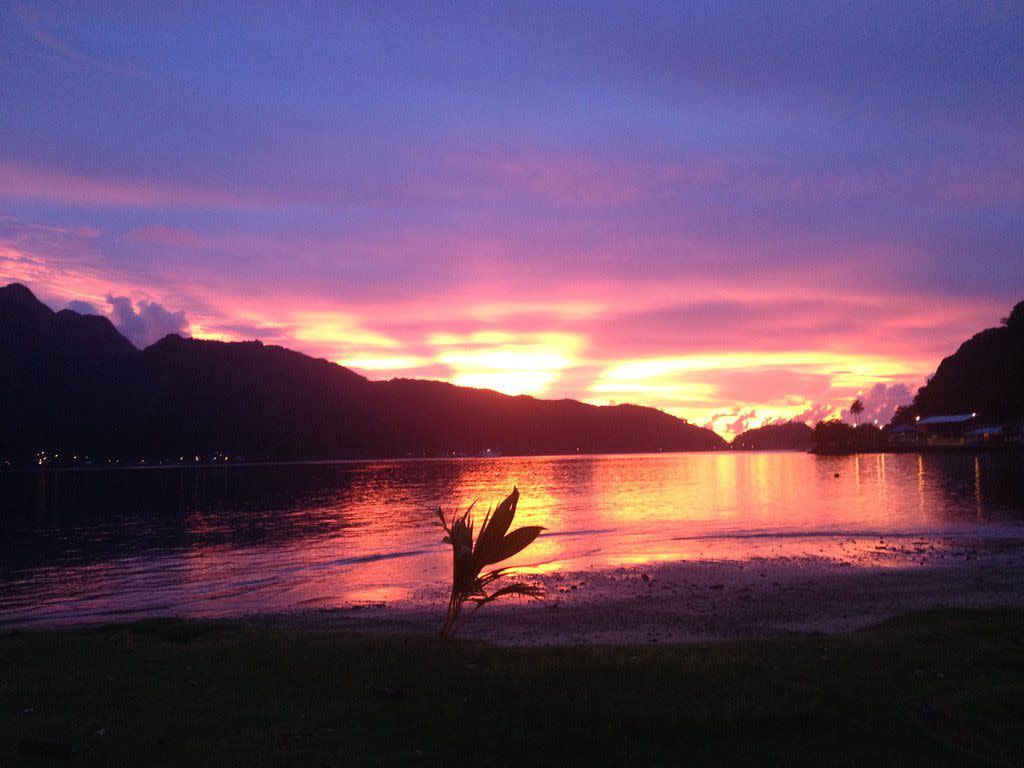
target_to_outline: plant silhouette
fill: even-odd
[[[861,400],[856,398],[851,405],[849,410],[854,419],[855,424],[859,425],[859,417],[864,412],[865,408]]]
[[[518,583],[507,584],[488,593],[487,588],[508,574],[508,568],[499,568],[485,572],[484,568],[510,558],[530,545],[544,528],[539,526],[525,526],[508,533],[515,515],[519,494],[516,487],[492,512],[488,512],[474,542],[474,521],[472,512],[475,502],[460,515],[454,515],[450,524],[439,506],[436,514],[446,535],[443,540],[452,546],[452,587],[445,620],[440,633],[446,636],[454,633],[466,602],[475,603],[473,612],[488,603],[509,595],[540,597],[543,593],[542,587]]]

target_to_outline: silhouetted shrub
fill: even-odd
[[[452,634],[466,602],[475,602],[474,612],[483,605],[508,595],[539,597],[543,590],[537,586],[519,583],[508,584],[488,593],[487,588],[508,574],[508,569],[500,568],[483,573],[484,568],[510,558],[530,545],[544,528],[537,526],[526,526],[507,534],[514,517],[519,496],[518,490],[514,488],[511,494],[494,509],[493,514],[489,511],[474,542],[473,504],[460,516],[455,516],[449,525],[440,506],[436,513],[445,532],[444,542],[451,544],[453,555],[452,587],[446,616],[441,632],[442,636]]]

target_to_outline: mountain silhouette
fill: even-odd
[[[799,422],[789,422],[778,424],[770,424],[744,431],[733,439],[731,446],[734,450],[794,450],[807,451],[811,449],[813,430],[807,424]]]
[[[986,329],[962,343],[955,353],[942,360],[935,373],[926,385],[920,389],[909,407],[900,410],[893,423],[907,422],[914,417],[962,413],[977,413],[980,422],[994,424],[1024,421],[1024,301],[1016,305],[1000,327]]]
[[[512,455],[707,450],[726,448],[725,440],[713,432],[652,408],[631,405],[595,406],[571,400],[544,400],[421,380],[372,381],[341,366],[260,341],[222,342],[167,336],[143,350],[136,349],[106,318],[48,309],[24,285],[12,284],[0,289],[0,400],[7,405],[0,413],[0,455],[24,457],[42,450],[134,458],[176,459],[180,456],[216,452],[248,458],[289,459],[470,455],[490,450]]]

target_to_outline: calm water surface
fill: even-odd
[[[523,494],[517,522],[545,525],[549,531],[512,563],[542,572],[631,565],[670,560],[813,554],[848,558],[882,538],[1013,537],[1024,535],[1024,457],[992,454],[816,456],[790,453],[714,453],[366,462],[185,469],[138,469],[0,473],[0,625],[102,621],[161,614],[205,616],[436,598],[450,565],[432,509],[495,502],[517,484]]]

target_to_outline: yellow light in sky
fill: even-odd
[[[371,371],[409,370],[425,366],[433,362],[427,358],[410,356],[396,356],[394,357],[359,357],[335,361],[340,365],[347,367]]]
[[[490,345],[511,343],[516,341],[518,337],[514,334],[495,330],[486,330],[468,334],[438,333],[429,336],[428,343],[437,347],[480,345]]]
[[[902,360],[867,354],[862,355],[812,351],[744,351],[634,359],[611,363],[588,388],[590,395],[601,395],[600,399],[591,397],[589,402],[601,402],[638,400],[699,424],[710,423],[720,434],[731,436],[742,413],[745,428],[761,426],[769,421],[794,419],[815,409],[816,417],[822,416],[820,405],[794,393],[773,402],[753,399],[745,404],[723,396],[715,380],[717,373],[743,372],[754,374],[776,370],[784,370],[821,377],[827,381],[830,393],[842,395],[844,390],[853,391],[879,381],[897,381],[914,378],[918,371]]]
[[[393,338],[361,328],[357,321],[342,315],[317,313],[297,314],[294,338],[306,342],[343,344],[347,346],[362,346],[392,348],[399,347],[399,342]]]
[[[615,359],[613,350],[601,350],[612,356],[596,360],[585,355],[586,335],[574,331],[526,332],[495,327],[500,321],[495,315],[487,315],[489,325],[474,331],[446,331],[441,327],[413,340],[367,326],[367,322],[345,312],[299,311],[287,323],[298,345],[377,379],[395,375],[440,378],[461,386],[490,389],[508,394],[547,397],[558,391],[593,404],[633,402],[658,408],[697,424],[708,424],[725,437],[741,428],[811,415],[819,419],[828,408],[808,397],[828,398],[827,403],[840,403],[850,393],[878,382],[913,382],[920,376],[920,363],[866,352],[850,354],[831,350],[737,350]],[[193,335],[217,338],[220,334],[211,333],[194,321]],[[757,376],[771,376],[771,394],[759,388]],[[787,375],[792,373],[793,391],[783,390]],[[806,392],[807,379],[820,389]],[[831,413],[837,416],[840,404]]]
[[[897,360],[878,356],[841,354],[822,352],[754,352],[691,355],[629,360],[613,365],[604,372],[598,383],[631,381],[649,379],[678,373],[726,370],[761,369],[772,367],[798,368],[830,373],[834,372],[862,382],[866,377],[875,379],[893,376],[911,375],[916,372],[909,366]]]
[[[219,341],[234,341],[234,338],[226,334],[206,329],[197,322],[190,323],[188,332],[191,337]]]
[[[609,381],[602,378],[590,387],[588,391],[595,394],[634,395],[663,395],[672,396],[678,400],[706,402],[714,402],[717,390],[713,384],[706,382],[673,381],[667,382],[628,381],[624,382]]]
[[[457,374],[450,379],[452,383],[459,386],[489,389],[511,395],[519,395],[523,394],[537,396],[543,394],[551,385],[557,377],[557,372],[512,370],[508,371],[486,371],[468,372]]]
[[[583,341],[575,335],[552,333],[518,334],[496,331],[484,331],[471,334],[435,334],[427,340],[439,349],[436,361],[452,369],[451,382],[457,385],[492,389],[508,394],[541,395],[549,389],[563,371],[576,364]]]

